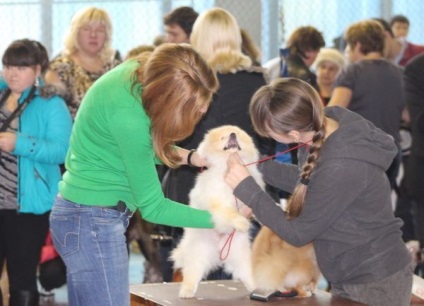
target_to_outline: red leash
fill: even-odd
[[[226,240],[225,243],[220,252],[220,258],[222,261],[226,260],[229,254],[231,247],[232,241],[236,231],[234,228],[233,230],[229,235]],[[224,257],[223,254],[223,253],[225,249],[227,246],[228,243],[228,248],[226,253]],[[239,209],[237,201],[237,198],[235,196],[236,205],[238,211]]]
[[[226,260],[229,254],[231,247],[232,241],[236,231],[234,228],[233,230],[229,235],[227,238],[225,243],[220,252],[220,258],[222,261]],[[227,246],[228,243],[228,248],[226,253],[224,257],[223,254],[223,253],[225,249]]]
[[[236,230],[234,229],[228,236],[223,247],[222,248],[220,252],[220,258],[222,261],[226,260],[228,256],[230,251],[233,238],[235,234]],[[251,163],[245,164],[246,167],[255,164],[261,163],[283,154],[287,153],[293,150],[297,149],[306,145],[312,141],[309,141],[305,143],[302,143],[294,147],[288,149],[284,151],[276,153],[275,155],[269,156],[266,157],[262,159]],[[223,253],[227,246],[228,244],[228,248],[226,253],[223,257]],[[237,201],[236,197],[236,203],[238,209]]]

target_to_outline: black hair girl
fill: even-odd
[[[39,65],[41,66],[41,74],[47,69],[49,62],[48,54],[46,48],[39,42],[34,40],[24,39],[16,40],[10,44],[6,50],[3,55],[2,62],[3,66],[8,66],[27,67]]]

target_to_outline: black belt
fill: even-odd
[[[108,209],[112,209],[122,213],[125,213],[127,216],[132,217],[133,213],[126,205],[125,202],[124,202],[120,200],[117,205],[113,206],[99,206],[102,208]]]
[[[111,209],[121,212],[125,212],[127,210],[127,206],[126,206],[125,202],[121,201],[118,201],[118,204],[113,206],[99,206],[102,208]]]
[[[115,210],[122,213],[126,213],[127,215],[132,216],[133,214],[133,212],[129,209],[127,207],[125,203],[125,202],[121,201],[118,201],[117,205],[111,206],[105,206],[89,205],[81,204],[83,205],[93,207],[101,208],[106,209],[110,209]],[[58,197],[63,199],[66,201],[77,204],[78,203],[73,202],[63,198],[59,193],[58,196]]]

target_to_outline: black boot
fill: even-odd
[[[39,294],[37,291],[33,291],[15,290],[16,291],[11,291],[10,294],[9,306],[39,306]]]
[[[3,306],[3,300],[2,291],[0,288],[0,306]]]

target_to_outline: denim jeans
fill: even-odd
[[[66,264],[67,270],[67,282],[69,306],[130,306],[128,263],[128,256],[125,235],[125,231],[132,213],[127,209],[123,212],[107,208],[77,204],[57,196],[50,217],[50,226],[54,245]]]

